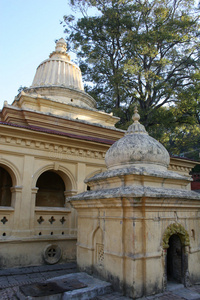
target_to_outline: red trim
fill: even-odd
[[[40,127],[31,125],[27,126],[23,126],[21,125],[4,122],[0,121],[0,124],[4,125],[9,126],[26,129],[34,131],[40,132],[57,135],[64,136],[77,139],[90,141],[100,143],[111,145],[116,141],[114,141],[105,139],[94,137],[77,135],[75,134],[52,130],[45,128]]]

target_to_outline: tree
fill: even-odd
[[[190,0],[106,0],[87,0],[83,1],[73,0],[72,5],[80,8],[83,13],[83,17],[77,20],[71,16],[64,16],[65,30],[68,35],[68,46],[77,53],[84,80],[88,82],[86,90],[94,96],[100,109],[104,109],[108,112],[112,111],[121,118],[121,125],[130,122],[134,105],[139,105],[142,123],[147,127],[156,127],[159,119],[154,117],[164,113],[167,115],[171,114],[162,109],[165,105],[171,105],[179,101],[181,90],[193,87],[194,83],[192,78],[196,72],[199,61],[198,51],[199,47],[199,17],[194,7],[194,1]],[[86,7],[94,7],[96,15],[88,16]]]
[[[200,159],[200,86],[199,82],[200,78],[200,73],[198,69],[197,72],[190,77],[193,82],[193,84],[180,90],[177,95],[177,100],[176,105],[167,110],[171,110],[175,122],[172,121],[170,131],[162,135],[162,141],[171,153],[198,160]]]
[[[181,123],[185,123],[193,125],[197,124],[200,125],[200,72],[198,67],[198,70],[191,76],[191,80],[192,84],[190,86],[183,88],[179,90],[177,95],[176,110],[176,117],[180,124]]]

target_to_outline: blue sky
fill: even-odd
[[[60,25],[63,15],[72,13],[67,0],[0,0],[0,109],[2,108],[4,100],[7,100],[10,105],[13,102],[14,98],[17,94],[18,89],[21,85],[29,87],[32,83],[37,66],[44,60],[48,58],[49,54],[54,51],[55,45],[55,40],[65,36],[62,25]]]

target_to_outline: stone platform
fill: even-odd
[[[65,278],[69,275],[73,279],[76,274],[80,274],[78,271],[75,263],[70,263],[66,264],[47,265],[39,266],[35,266],[23,268],[19,268],[0,270],[0,300],[19,300],[19,293],[20,287],[32,284],[41,283],[45,281],[50,282],[56,280],[56,281]],[[200,300],[200,284],[187,288],[180,284],[168,283],[168,287],[166,291],[162,293],[138,299],[139,300]],[[110,289],[108,282],[108,286],[104,285],[106,293],[102,294],[99,290],[95,296],[92,289],[92,285],[90,285],[90,294],[86,294],[82,299],[89,300],[130,300],[121,294]],[[62,294],[64,298],[60,298],[67,300],[71,298],[66,298],[66,294]],[[88,279],[83,279],[86,285]],[[45,300],[50,300],[49,295]],[[56,299],[54,294],[52,299]],[[80,291],[77,290],[77,296]],[[79,281],[80,277],[76,277]],[[68,290],[68,297],[70,294]],[[35,298],[38,300],[40,298]],[[89,286],[85,289],[89,288]]]
[[[17,296],[20,300],[35,300],[33,299],[42,300],[80,300],[91,299],[97,296],[107,294],[112,292],[112,288],[110,283],[100,280],[89,275],[83,272],[77,273],[65,275],[50,279],[43,282],[39,285],[37,284],[25,285],[19,288]]]

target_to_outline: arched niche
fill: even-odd
[[[5,159],[0,159],[0,167],[4,168],[7,171],[11,177],[12,181],[12,185],[13,187],[16,186],[20,186],[21,184],[21,179],[19,170],[9,161]]]
[[[16,185],[19,184],[19,177],[20,179],[19,173],[15,167],[8,161],[4,160],[2,161],[1,159],[0,164],[0,207],[6,207],[15,206],[15,199]],[[18,189],[20,188],[18,185]]]
[[[41,174],[38,179],[36,183],[36,186],[38,189],[36,196],[36,206],[49,207],[64,207],[65,205],[65,185],[63,180],[59,174],[56,173],[58,172],[48,170]]]
[[[12,183],[12,179],[8,171],[4,168],[0,166],[0,206],[11,206],[11,188],[13,184]]]
[[[32,191],[35,202],[35,206],[50,207],[66,207],[65,198],[74,194],[77,192],[76,186],[76,182],[73,176],[69,170],[59,165],[52,164],[42,168],[35,173],[33,177]]]
[[[62,179],[65,185],[65,192],[66,194],[69,193],[69,196],[76,193],[77,191],[77,184],[75,179],[71,172],[66,168],[62,166],[58,165],[57,167],[55,164],[49,164],[51,165],[46,165],[46,166],[40,169],[34,174],[32,184],[32,186],[33,190],[36,186],[36,183],[41,174],[42,174],[47,171],[53,171],[57,173]]]

